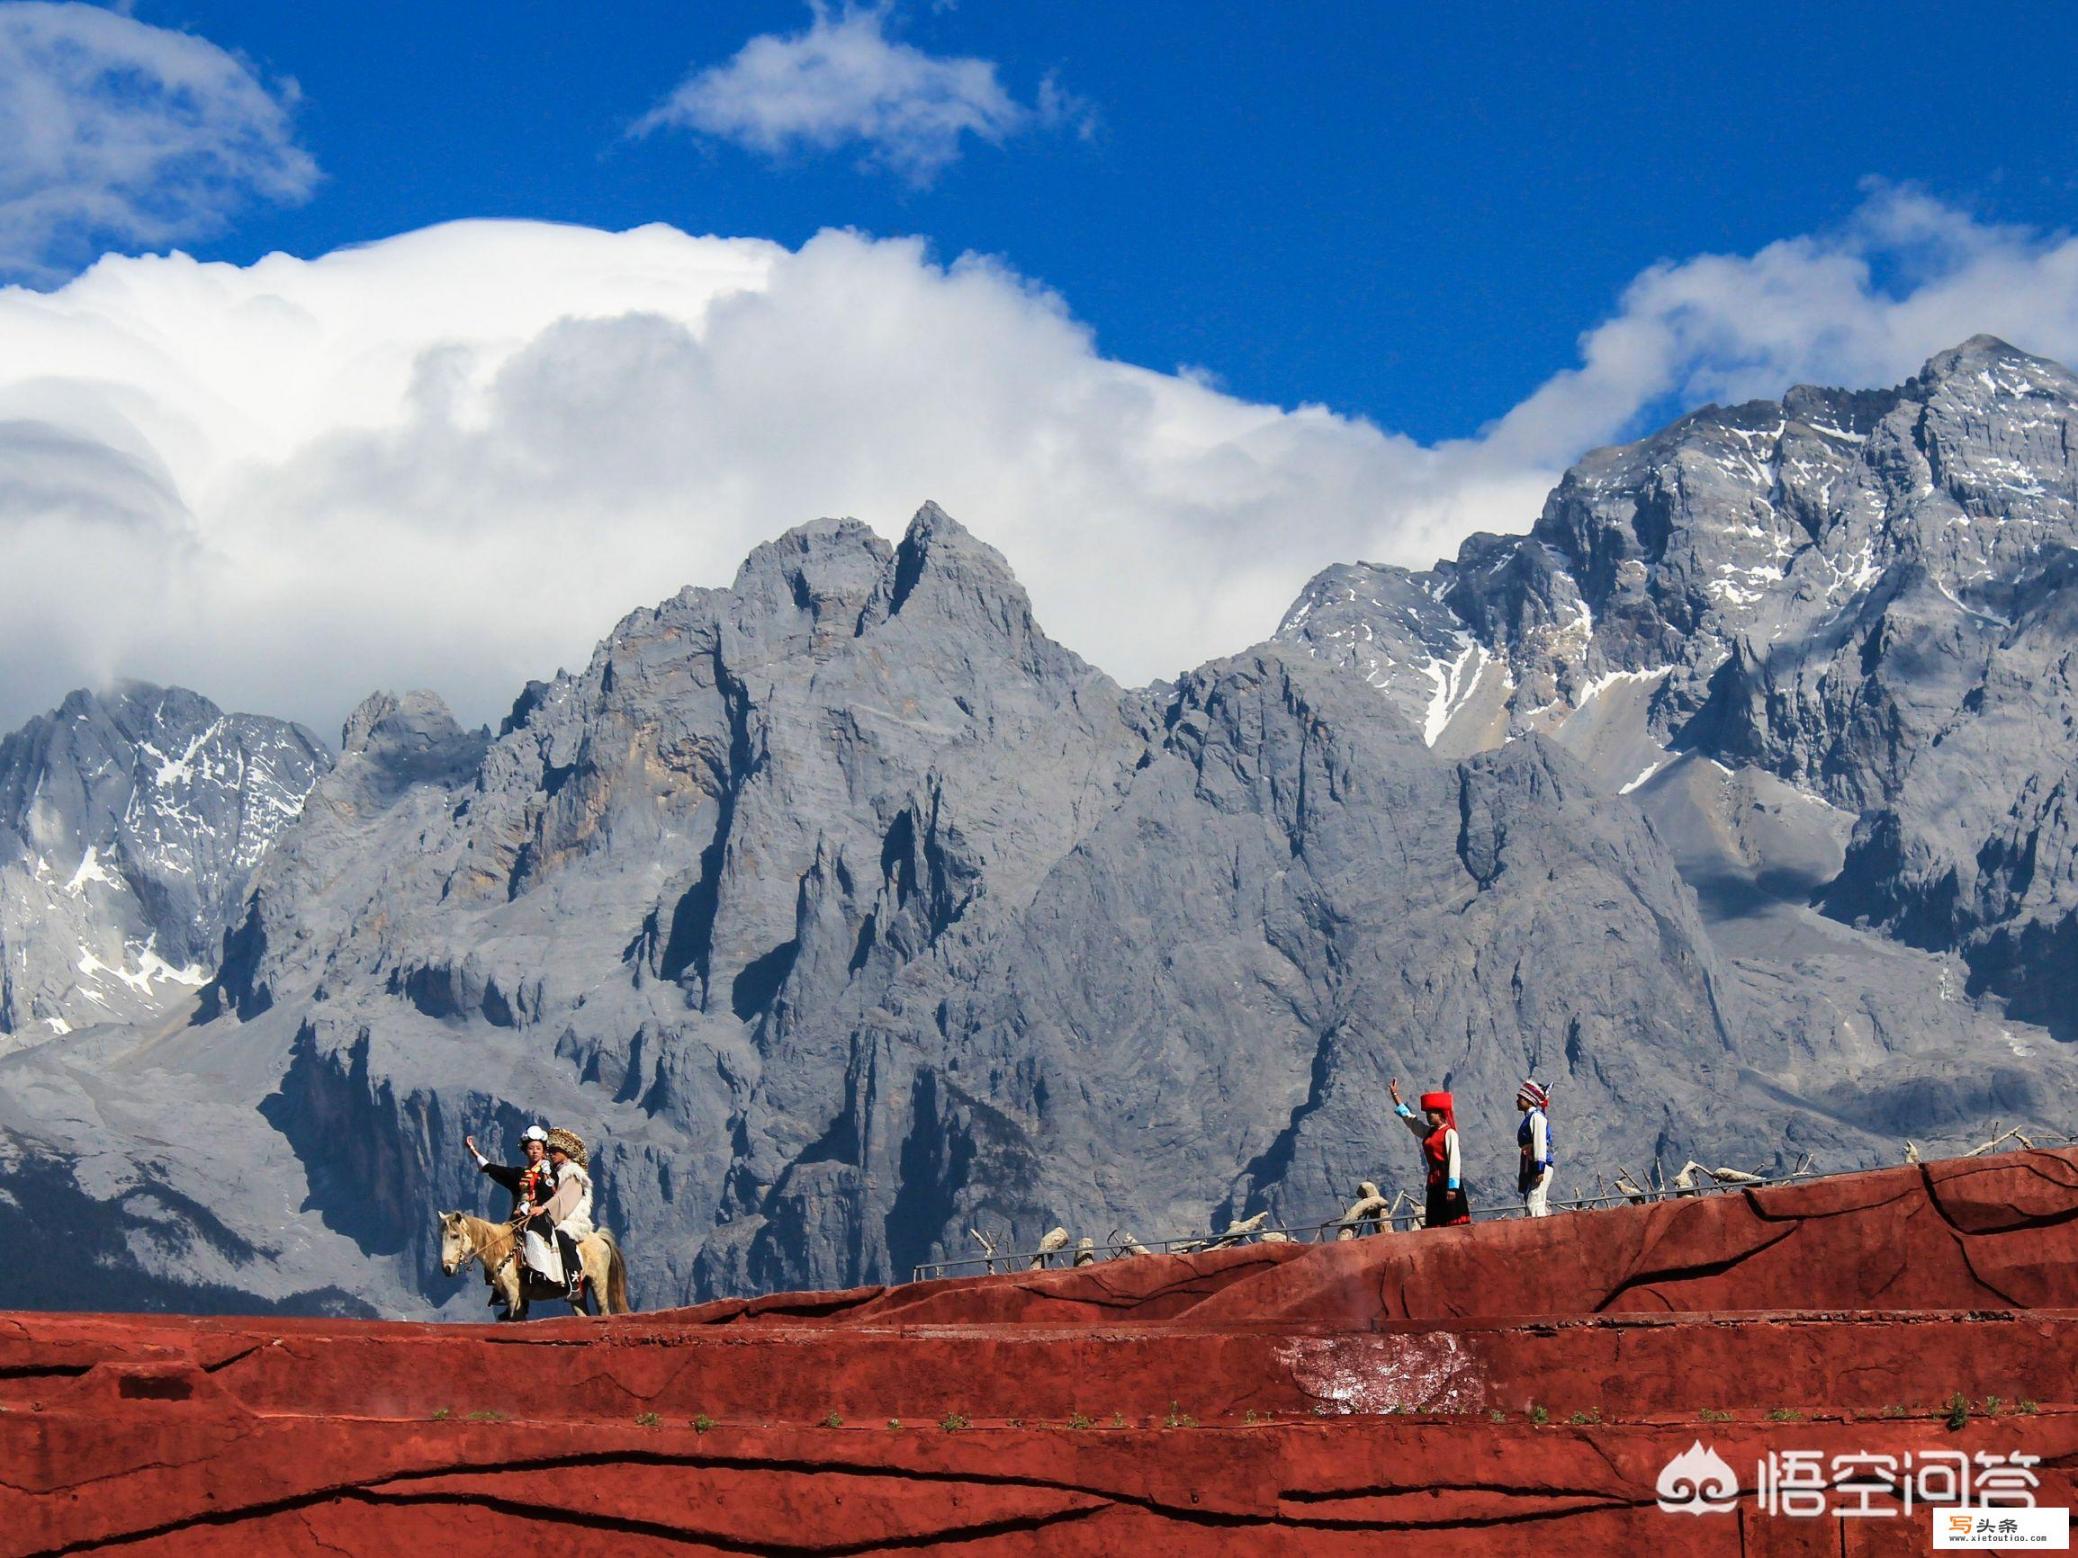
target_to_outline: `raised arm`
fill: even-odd
[[[510,1192],[517,1194],[521,1169],[492,1163],[480,1149],[473,1135],[464,1135],[464,1149],[475,1162],[480,1170]]]
[[[1429,1130],[1426,1121],[1402,1101],[1396,1104],[1396,1114],[1415,1136],[1419,1140],[1426,1140]]]
[[[1410,1129],[1418,1139],[1425,1139],[1427,1134],[1426,1123],[1405,1102],[1400,1094],[1397,1078],[1391,1078],[1388,1085],[1389,1093],[1396,1114]]]

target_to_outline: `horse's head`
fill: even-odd
[[[462,1264],[473,1252],[464,1221],[464,1214],[458,1211],[446,1211],[439,1214],[442,1228],[441,1262],[444,1273],[452,1277],[458,1272]]]

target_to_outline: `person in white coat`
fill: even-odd
[[[1548,1197],[1552,1174],[1553,1155],[1548,1115],[1549,1096],[1547,1090],[1533,1080],[1525,1080],[1518,1091],[1516,1103],[1523,1117],[1518,1130],[1519,1160],[1518,1184],[1527,1216],[1542,1217],[1548,1214]]]
[[[593,1186],[588,1170],[588,1155],[583,1141],[572,1132],[560,1127],[548,1133],[548,1155],[555,1172],[555,1190],[541,1211],[555,1233],[570,1302],[582,1302],[584,1275],[577,1248],[578,1242],[593,1233]]]

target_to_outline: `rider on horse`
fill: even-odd
[[[577,1243],[595,1230],[592,1220],[593,1196],[586,1145],[575,1133],[561,1127],[549,1131],[532,1124],[523,1134],[524,1165],[494,1165],[478,1148],[473,1136],[465,1136],[465,1146],[483,1172],[511,1192],[515,1201],[510,1225],[521,1235],[525,1264],[547,1281],[561,1283],[571,1303],[582,1302],[584,1274]],[[501,1301],[494,1293],[492,1306]]]
[[[523,1222],[553,1195],[555,1169],[548,1156],[549,1132],[537,1123],[526,1128],[522,1135],[524,1162],[518,1165],[493,1164],[479,1149],[472,1134],[465,1136],[465,1148],[475,1160],[480,1170],[512,1194],[514,1206],[511,1220],[516,1224]],[[494,1289],[489,1305],[495,1308],[502,1302],[502,1296]]]
[[[518,1165],[493,1164],[480,1150],[473,1135],[465,1136],[465,1148],[474,1159],[481,1171],[513,1194],[515,1213],[521,1204],[537,1204],[546,1198],[553,1171],[547,1160],[548,1131],[538,1125],[531,1125],[523,1132],[522,1140],[525,1163]]]
[[[567,1128],[557,1127],[547,1134],[547,1150],[555,1178],[554,1189],[546,1205],[538,1211],[536,1221],[553,1227],[567,1284],[569,1301],[575,1304],[583,1302],[584,1273],[578,1252],[578,1242],[592,1233],[593,1188],[588,1171],[588,1154],[583,1140]]]

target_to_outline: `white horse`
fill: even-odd
[[[459,1211],[441,1212],[443,1272],[454,1277],[472,1260],[481,1263],[487,1284],[505,1296],[508,1320],[525,1319],[531,1298],[568,1301],[566,1292],[532,1276],[518,1255],[518,1232],[509,1224],[496,1223]],[[625,1263],[615,1238],[602,1228],[578,1242],[578,1253],[586,1276],[588,1292],[597,1295],[604,1314],[625,1314],[633,1311],[627,1295]],[[576,1314],[587,1314],[581,1304],[571,1303]]]

